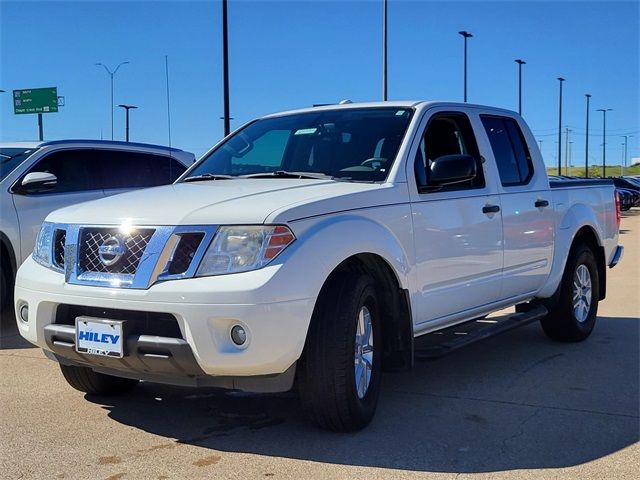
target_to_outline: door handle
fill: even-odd
[[[535,207],[538,208],[542,208],[547,207],[549,206],[549,202],[546,200],[537,200],[535,203]]]
[[[500,211],[500,207],[497,205],[485,205],[482,210],[484,214],[492,213],[496,213]]]

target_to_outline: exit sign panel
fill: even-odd
[[[58,113],[58,99],[56,86],[46,88],[13,90],[14,113],[19,114]]]

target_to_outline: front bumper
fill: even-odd
[[[232,275],[171,281],[155,285],[146,290],[138,290],[81,286],[66,284],[63,275],[45,268],[28,259],[21,267],[16,278],[15,301],[19,331],[23,337],[54,355],[62,363],[87,365],[101,372],[177,384],[214,384],[206,377],[219,377],[224,386],[236,385],[229,378],[272,377],[289,373],[302,352],[315,300],[311,298],[292,298],[279,289],[275,292],[272,279],[277,273],[278,267],[269,268]],[[56,323],[56,314],[60,305],[83,306],[131,311],[165,313],[173,315],[178,323],[181,339],[141,334],[125,338],[128,355],[120,359],[81,354],[75,351],[75,327]],[[247,332],[247,341],[243,347],[236,346],[231,340],[230,331],[233,325],[242,325]],[[25,303],[29,308],[27,321],[20,320],[19,311]],[[265,302],[268,297],[277,301]]]

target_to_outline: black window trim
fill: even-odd
[[[99,188],[61,192],[49,191],[33,193],[29,193],[21,191],[21,183],[26,176],[42,161],[46,159],[50,156],[65,151],[76,151],[97,150],[96,146],[76,147],[68,146],[70,147],[59,148],[55,148],[49,151],[45,151],[40,157],[32,161],[32,162],[10,187],[8,191],[12,194],[38,197],[43,196],[56,195],[71,194],[85,192],[89,192],[104,191],[103,183],[104,184],[101,174],[98,182]],[[47,146],[43,146],[39,148],[44,148]]]
[[[411,172],[419,195],[430,195],[436,193],[445,193],[459,191],[469,191],[486,189],[488,185],[484,169],[485,160],[480,151],[472,120],[468,113],[458,110],[441,110],[430,115],[429,119],[424,127],[418,131],[414,141],[417,140],[417,148],[413,159]],[[483,178],[483,185],[475,186],[450,185],[435,189],[430,189],[428,185],[422,188],[418,183],[415,173],[415,164],[417,160],[417,153],[420,147],[420,143],[433,120],[443,117],[450,117],[453,116],[464,117],[467,121],[475,145],[475,149],[478,156],[476,160]],[[427,116],[430,113],[426,112]]]
[[[483,122],[483,128],[487,138],[494,160],[500,183],[504,187],[519,187],[529,185],[534,176],[534,167],[529,146],[522,130],[519,124],[515,118],[506,115],[488,114],[480,114],[480,119],[487,118],[491,118],[498,119],[502,121],[508,120],[514,123],[517,128],[520,140],[525,150],[527,160],[529,167],[529,173],[524,181],[503,183],[500,177],[500,173],[494,150]],[[508,129],[505,129],[515,158],[516,152],[513,143],[513,139]],[[516,168],[517,166],[519,176],[521,177],[520,167],[516,157]]]

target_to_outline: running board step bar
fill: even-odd
[[[415,339],[415,349],[414,356],[416,360],[430,360],[440,358],[459,349],[480,341],[531,323],[540,319],[549,313],[545,306],[525,303],[516,306],[516,313],[498,317],[483,318],[474,320],[428,334]]]

